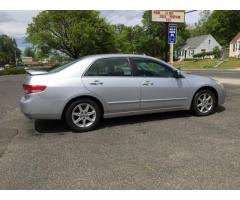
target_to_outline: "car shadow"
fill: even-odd
[[[97,129],[101,129],[103,128],[117,126],[147,122],[155,121],[172,119],[177,118],[187,118],[193,116],[195,116],[189,111],[176,111],[172,112],[160,113],[141,115],[131,116],[114,118],[106,119],[105,118]],[[65,132],[72,132],[72,131],[67,125],[64,120],[36,120],[35,119],[34,124],[35,132],[36,130],[39,134],[48,133],[58,133],[62,134]],[[224,111],[226,107],[220,106],[216,108],[215,113],[219,113]]]

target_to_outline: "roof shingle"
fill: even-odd
[[[210,35],[199,35],[201,36],[192,37],[187,39],[185,43],[181,48],[181,49],[185,49],[187,48],[191,49],[195,49]]]

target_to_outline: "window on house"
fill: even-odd
[[[209,40],[208,42],[210,45],[211,41],[211,40]]]
[[[194,50],[192,50],[192,57],[194,54]]]
[[[201,52],[206,52],[206,49],[201,49]]]

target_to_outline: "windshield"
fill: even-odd
[[[53,73],[61,71],[66,68],[76,63],[82,59],[83,58],[79,59],[78,59],[66,64],[61,65],[53,68],[49,70],[49,73]]]

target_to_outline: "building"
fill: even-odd
[[[178,49],[175,53],[176,57],[181,60],[185,59],[189,59],[193,58],[193,55],[198,54],[204,52],[212,52],[215,47],[219,47],[219,49],[223,48],[221,46],[211,34],[207,34],[209,35],[202,35],[194,37],[188,38],[183,46]]]
[[[233,57],[240,58],[240,32],[231,40],[229,48],[229,57]]]
[[[22,63],[26,65],[31,65],[33,62],[33,58],[31,57],[21,57]]]

